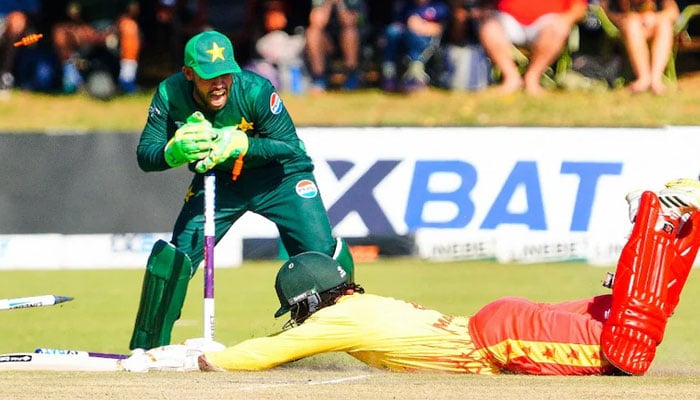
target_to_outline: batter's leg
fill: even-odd
[[[603,323],[587,314],[580,312],[580,304],[575,312],[560,309],[550,304],[533,302],[523,298],[507,297],[494,301],[481,309],[469,320],[469,332],[476,347],[488,356],[490,361],[501,369],[512,373],[546,375],[596,375],[612,373],[614,369],[601,355],[599,341]],[[598,301],[605,302],[605,297],[598,299],[588,299],[580,303],[594,304]]]
[[[668,314],[666,308],[669,282],[672,278],[671,267],[678,256],[675,241],[680,221],[679,216],[662,214],[659,200],[656,194],[646,190],[641,195],[634,226],[627,242],[622,251],[615,274],[612,290],[613,299],[609,317],[604,325],[601,337],[602,350],[608,360],[619,369],[625,373],[638,375],[646,372],[655,356],[656,347],[662,340],[667,322]]]

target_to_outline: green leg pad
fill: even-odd
[[[336,238],[336,247],[334,252],[333,257],[348,274],[350,278],[349,282],[354,283],[354,261],[352,255],[348,246],[344,239],[340,238]]]
[[[140,304],[130,345],[130,349],[142,348],[147,349],[169,344],[172,330],[175,321],[179,318],[186,294],[192,270],[192,263],[189,257],[170,243],[160,240],[155,244],[149,257],[143,283]]]

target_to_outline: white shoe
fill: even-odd
[[[696,179],[686,178],[681,178],[672,180],[665,183],[665,188],[678,188],[676,187],[692,188],[696,189],[700,194],[700,181]]]
[[[695,179],[682,178],[667,182],[665,185],[667,189],[672,189],[687,193],[688,195],[694,198],[693,204],[700,204],[700,181]]]
[[[658,195],[664,213],[679,217],[687,213],[700,210],[700,187],[684,186],[679,185],[661,190]]]

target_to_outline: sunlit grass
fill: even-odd
[[[700,112],[700,75],[688,75],[679,82],[678,89],[664,96],[656,96],[649,94],[631,95],[625,88],[602,93],[557,91],[534,97],[522,93],[504,96],[492,88],[479,92],[456,92],[433,89],[408,95],[388,95],[374,88],[352,92],[331,92],[321,95],[296,95],[282,93],[285,103],[297,126],[583,126],[609,126],[613,127],[632,126],[697,125]],[[66,96],[14,91],[9,99],[0,100],[0,132],[66,132],[101,131],[138,132],[143,128],[152,92],[147,89],[135,95],[120,97],[107,101],[93,99],[84,94]]]

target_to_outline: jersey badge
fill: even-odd
[[[160,116],[161,114],[160,109],[159,109],[155,106],[151,105],[149,108],[148,113],[150,118],[151,117]]]
[[[270,96],[270,109],[272,113],[276,115],[280,113],[281,112],[283,108],[283,104],[281,99],[277,92],[273,92]]]
[[[310,199],[316,197],[318,194],[318,190],[314,182],[307,179],[299,181],[296,185],[296,192],[300,197]]]
[[[241,117],[241,121],[240,123],[236,125],[236,128],[242,132],[246,132],[249,130],[253,129],[254,122],[249,122],[244,118],[246,117]]]

